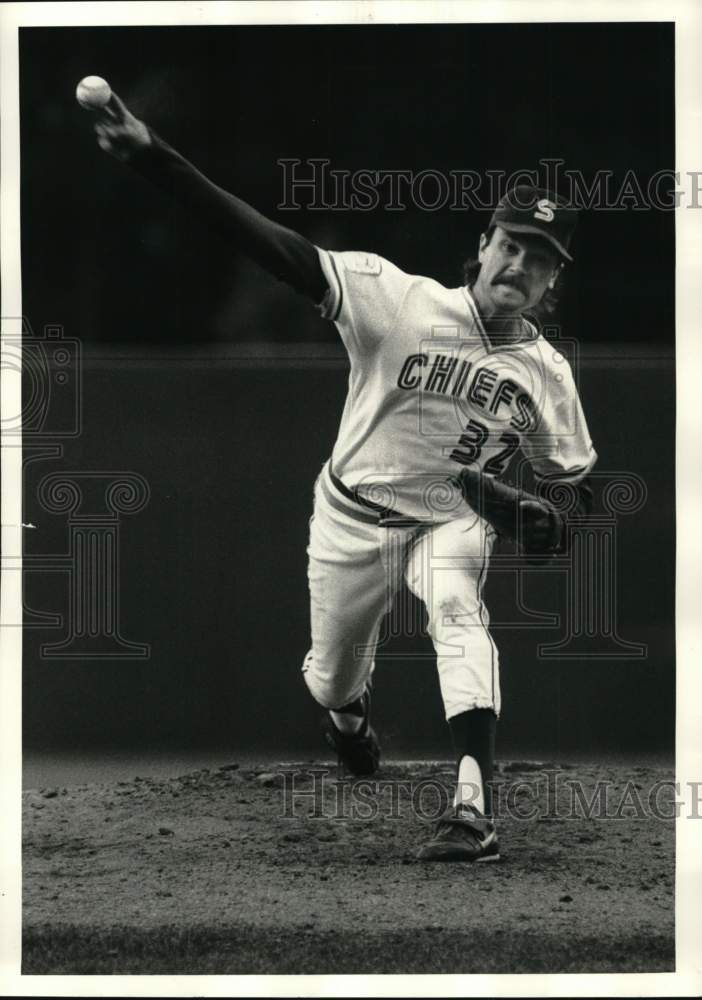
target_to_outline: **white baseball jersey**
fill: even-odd
[[[351,489],[368,500],[412,517],[442,521],[465,514],[465,504],[458,490],[446,485],[464,464],[476,464],[486,474],[501,475],[520,445],[536,474],[575,483],[588,473],[596,459],[570,366],[562,354],[525,320],[523,340],[509,345],[491,345],[468,287],[448,288],[427,277],[409,275],[376,254],[360,252],[330,252],[319,249],[319,257],[330,288],[320,307],[323,316],[336,323],[351,362],[348,394],[331,460],[333,472]]]

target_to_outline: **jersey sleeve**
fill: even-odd
[[[129,158],[130,165],[146,178],[190,210],[198,220],[218,232],[239,251],[247,255],[275,277],[316,302],[325,294],[327,287],[315,246],[301,235],[264,216],[246,202],[215,184],[149,128],[151,143]]]
[[[343,342],[350,353],[367,352],[392,331],[406,294],[415,279],[379,255],[363,252],[342,252],[328,251],[317,248],[321,266],[329,288],[318,307],[323,317],[334,322],[339,330]]]
[[[557,371],[548,371],[540,418],[533,432],[527,433],[522,440],[522,448],[532,467],[537,479],[557,479],[575,484],[586,477],[596,463],[598,457],[593,445],[573,375],[567,361],[561,357]]]

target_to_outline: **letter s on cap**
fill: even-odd
[[[534,218],[536,218],[546,222],[552,222],[554,218],[554,209],[557,208],[555,204],[547,199],[542,199],[537,202],[537,209],[539,210],[534,212]]]

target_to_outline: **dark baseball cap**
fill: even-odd
[[[573,258],[568,251],[569,245],[577,223],[577,211],[546,190],[526,185],[518,185],[506,193],[500,200],[490,221],[490,226],[499,226],[507,232],[529,233],[542,237],[551,243],[565,260],[572,262]]]

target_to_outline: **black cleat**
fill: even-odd
[[[356,776],[371,776],[377,769],[380,762],[380,749],[376,735],[370,724],[370,693],[367,688],[361,699],[363,710],[363,722],[359,731],[355,733],[344,733],[338,730],[329,714],[323,721],[323,729],[325,741],[337,754],[340,762],[351,773]]]
[[[451,808],[438,820],[433,838],[418,850],[417,859],[424,861],[458,861],[479,862],[498,861],[500,857],[496,829],[491,819],[485,817],[475,808],[463,805],[458,805]]]

